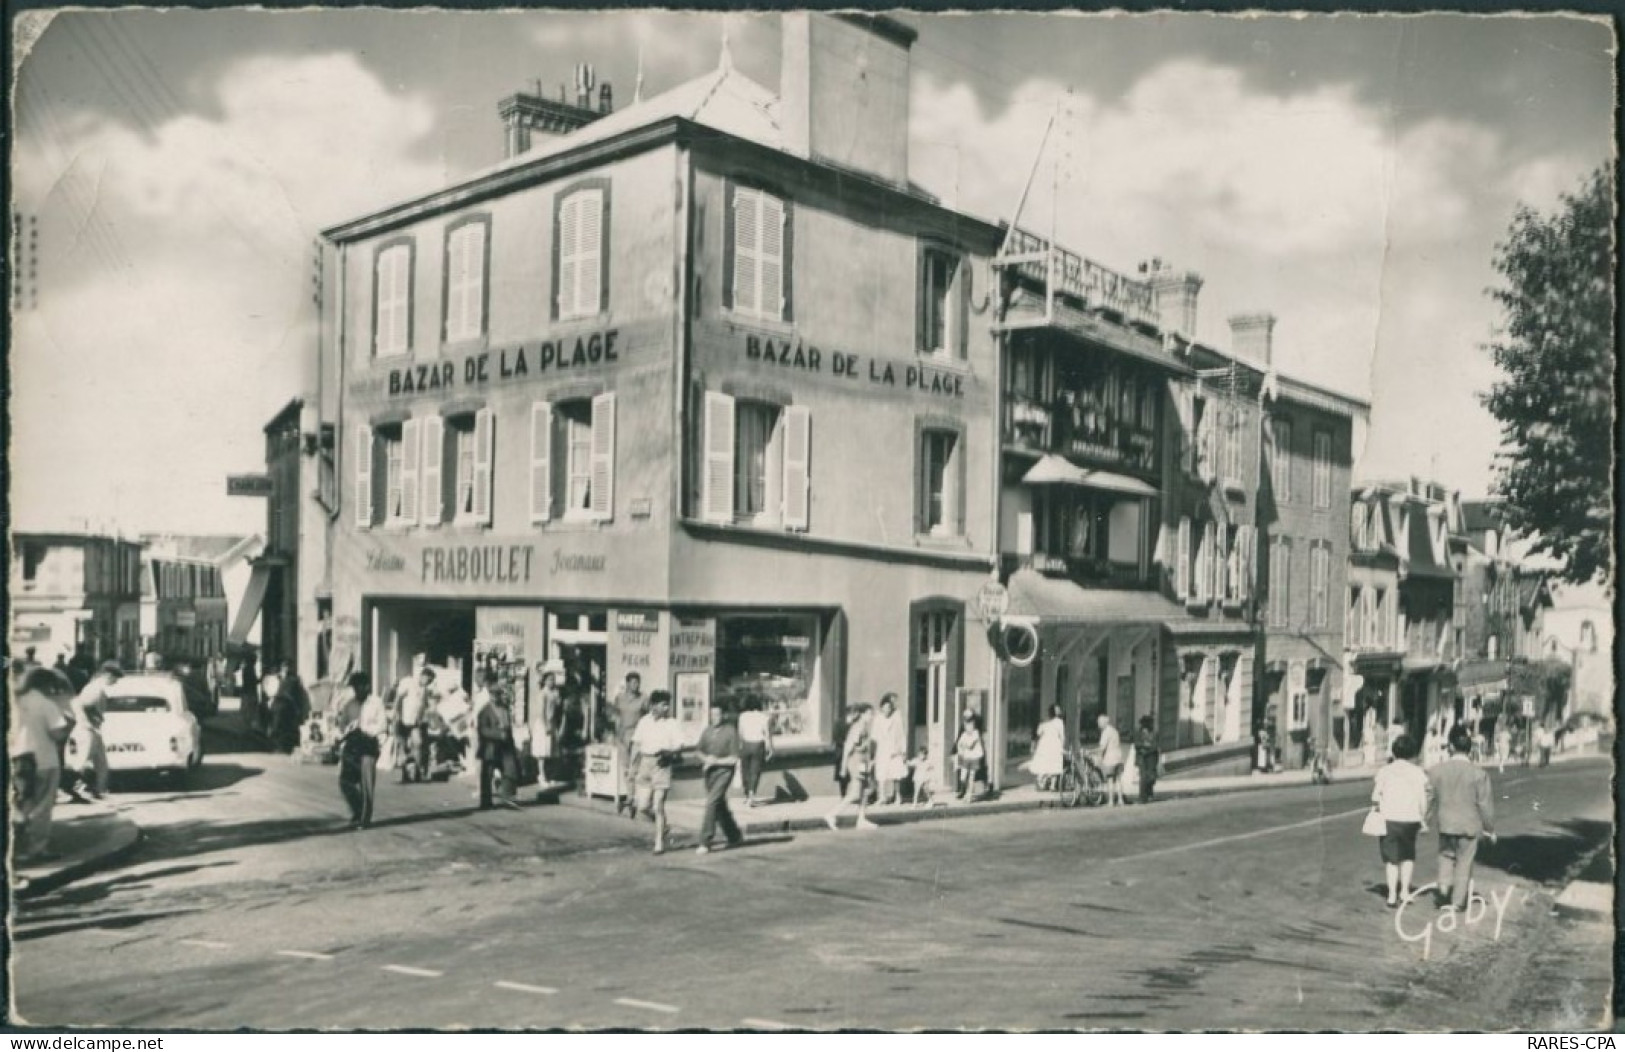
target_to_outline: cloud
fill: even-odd
[[[1494,320],[1494,306],[1483,296],[1495,242],[1519,197],[1549,202],[1574,185],[1587,166],[1568,156],[1515,164],[1499,132],[1461,118],[1397,122],[1350,86],[1333,83],[1293,92],[1265,91],[1228,66],[1182,58],[1150,68],[1115,96],[1069,95],[1059,81],[1032,78],[1014,90],[1006,107],[991,113],[969,86],[920,73],[913,94],[913,179],[950,202],[989,218],[1010,219],[1051,114],[1059,114],[1020,224],[1042,234],[1050,229],[1052,164],[1060,165],[1059,240],[1074,250],[1125,273],[1152,255],[1204,275],[1198,336],[1228,348],[1227,316],[1260,308],[1277,313],[1276,365],[1289,374],[1376,402],[1369,465],[1379,472],[1429,471],[1482,491],[1498,432],[1475,397],[1495,376],[1479,347]]]
[[[18,140],[18,204],[38,217],[41,237],[38,309],[17,314],[11,344],[14,506],[36,519],[106,515],[115,504],[120,521],[139,528],[263,528],[263,507],[224,499],[224,475],[263,468],[263,424],[289,397],[306,389],[314,347],[314,308],[309,297],[311,240],[321,226],[437,186],[445,180],[443,168],[416,155],[434,129],[434,114],[423,98],[390,90],[348,54],[252,59],[226,67],[213,87],[217,117],[176,114],[148,127],[80,116],[45,125],[59,134]]]

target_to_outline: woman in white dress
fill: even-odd
[[[871,732],[875,742],[875,775],[880,787],[880,801],[889,804],[899,801],[900,784],[908,775],[908,757],[907,734],[902,715],[896,711],[896,694],[888,693],[880,701],[878,714],[873,718]]]
[[[1060,705],[1051,705],[1050,718],[1039,726],[1030,770],[1035,775],[1040,790],[1051,790],[1064,771],[1065,741],[1065,723]]]

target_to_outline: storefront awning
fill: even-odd
[[[1045,454],[1023,477],[1023,483],[1031,485],[1071,485],[1108,491],[1138,497],[1155,497],[1159,491],[1154,487],[1138,479],[1107,471],[1083,468],[1056,454]]]
[[[228,637],[228,642],[235,646],[244,643],[258,616],[267,590],[272,567],[257,564],[253,569]]]
[[[1066,485],[1081,485],[1088,472],[1062,457],[1055,454],[1045,454],[1023,477],[1023,483],[1033,485],[1061,484]]]
[[[1441,662],[1437,657],[1419,656],[1412,655],[1404,658],[1401,664],[1402,670],[1407,673],[1423,673],[1435,671],[1441,667]]]
[[[1084,588],[1069,580],[1050,578],[1031,570],[1020,570],[1011,576],[1007,586],[1009,597],[1008,616],[1033,617],[1043,624],[1104,624],[1129,625],[1164,624],[1188,619],[1184,610],[1155,591]]]
[[[1156,488],[1140,480],[1106,471],[1092,470],[1087,472],[1083,485],[1090,488],[1101,489],[1132,496],[1147,497],[1157,496],[1159,492]]]

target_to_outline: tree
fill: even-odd
[[[1549,553],[1564,564],[1556,574],[1568,583],[1612,582],[1613,467],[1611,438],[1614,380],[1613,180],[1604,166],[1591,174],[1576,193],[1564,196],[1551,216],[1520,205],[1493,261],[1505,284],[1487,292],[1505,312],[1505,326],[1487,347],[1504,376],[1481,399],[1501,425],[1502,450],[1497,456],[1496,493],[1506,499],[1507,526],[1533,540],[1533,551]]]

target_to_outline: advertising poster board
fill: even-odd
[[[621,691],[628,673],[636,672],[640,677],[644,695],[655,689],[663,689],[668,681],[669,635],[670,617],[660,612],[618,609],[612,612],[609,624],[607,655],[607,681],[604,685],[606,703],[614,699]]]
[[[682,732],[684,742],[689,745],[696,744],[709,723],[709,713],[711,697],[711,675],[707,672],[686,672],[676,674],[674,697],[676,718]]]
[[[596,743],[586,746],[584,759],[585,769],[585,791],[588,796],[619,798],[621,785],[620,750],[612,743]]]

